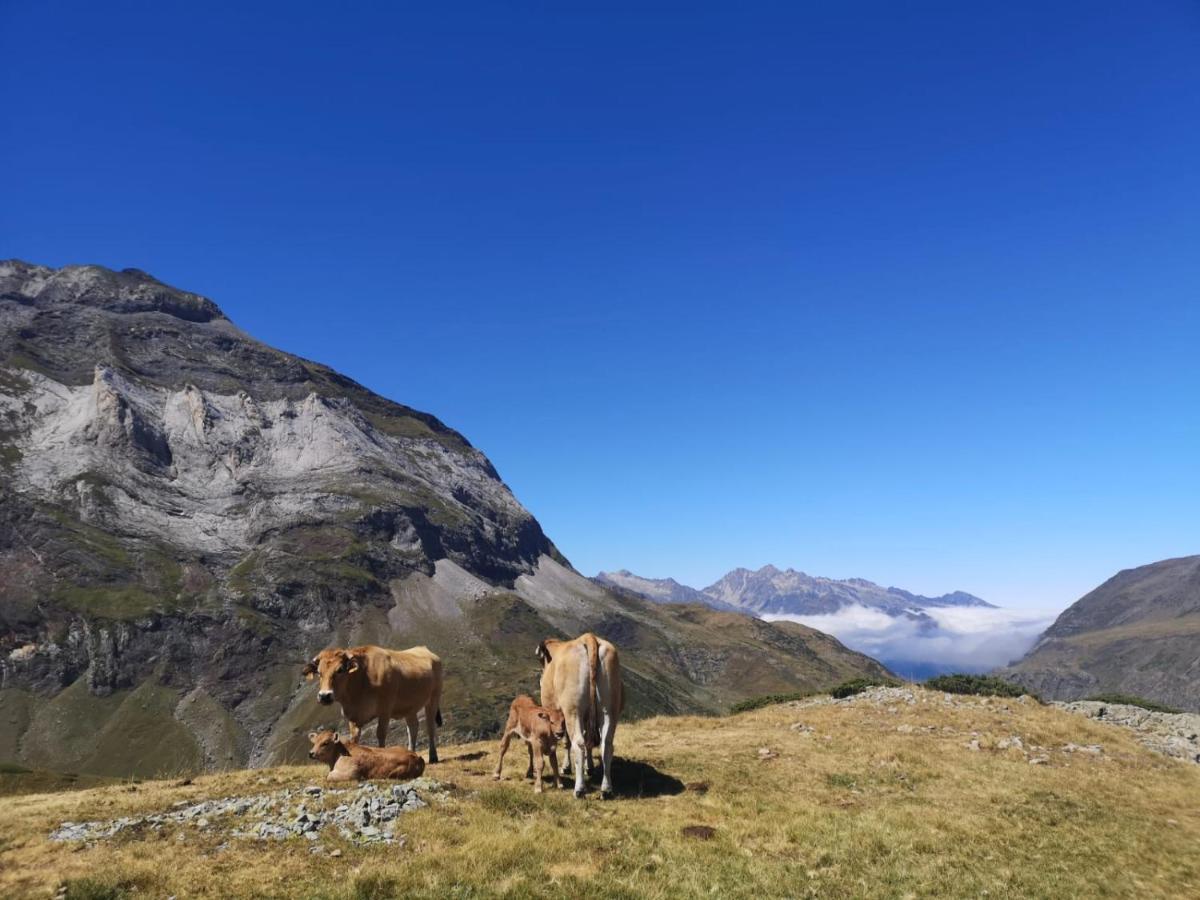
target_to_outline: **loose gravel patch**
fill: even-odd
[[[175,829],[179,839],[186,839],[187,830],[251,840],[283,840],[295,837],[314,842],[331,828],[345,840],[357,843],[396,843],[395,822],[402,815],[447,798],[447,793],[438,782],[423,778],[404,784],[380,786],[370,782],[348,788],[329,788],[316,785],[248,796],[231,796],[192,804],[180,803],[171,809],[146,815],[87,822],[64,822],[50,834],[51,841],[95,841]]]

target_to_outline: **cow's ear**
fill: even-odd
[[[318,732],[310,732],[307,736],[310,742],[315,742],[318,736]]]
[[[346,672],[352,674],[360,669],[361,661],[358,656],[351,654],[347,654],[347,659],[345,664]]]
[[[543,664],[548,664],[552,659],[545,640],[542,640],[539,644],[534,654],[541,660]]]
[[[315,657],[314,659],[305,664],[301,673],[307,681],[311,681],[317,673],[318,669]]]
[[[538,712],[538,717],[547,721],[551,718],[544,712]]]
[[[340,733],[335,732],[332,738],[332,741],[337,744],[341,743]]]

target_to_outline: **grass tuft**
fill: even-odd
[[[403,895],[396,879],[388,876],[374,873],[357,876],[353,885],[353,897],[357,900],[389,900]]]

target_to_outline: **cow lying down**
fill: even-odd
[[[419,777],[423,773],[425,766],[424,758],[398,746],[374,748],[343,741],[339,733],[327,730],[319,732],[311,732],[308,736],[312,744],[309,754],[310,758],[321,761],[331,767],[326,779],[330,781],[351,781],[369,779],[411,779]]]
[[[535,780],[535,792],[543,792],[542,779],[545,755],[549,757],[553,774],[552,788],[560,788],[556,744],[566,737],[565,717],[561,711],[536,705],[529,695],[520,695],[512,702],[501,740],[497,765],[494,775],[495,780],[500,780],[503,759],[513,737],[517,737],[526,742],[529,752],[529,769],[525,777],[533,776]]]

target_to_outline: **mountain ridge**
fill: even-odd
[[[1094,694],[1119,693],[1142,697],[1190,711],[1200,711],[1200,555],[1163,560],[1120,571],[1068,607],[1042,635],[1025,657],[998,672],[1051,699],[1078,700]]]
[[[894,587],[883,587],[863,578],[835,579],[809,575],[791,568],[784,569],[768,564],[756,570],[741,567],[735,568],[706,588],[698,590],[670,578],[660,579],[644,578],[624,569],[613,572],[599,572],[594,579],[602,583],[615,584],[659,602],[701,602],[720,608],[741,610],[757,615],[827,615],[853,604],[881,610],[891,615],[921,615],[920,609],[957,606],[996,608],[991,604],[962,590],[935,597],[927,597]]]

